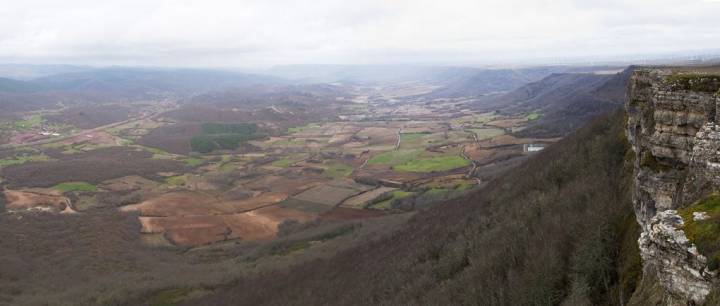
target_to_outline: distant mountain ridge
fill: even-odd
[[[133,91],[144,93],[155,91],[184,92],[203,91],[228,87],[244,86],[257,84],[274,83],[286,83],[281,79],[269,76],[210,70],[178,69],[161,70],[130,68],[110,68],[96,70],[55,75],[39,78],[30,82],[57,90],[86,91],[106,91],[115,93]]]
[[[172,96],[197,94],[220,89],[245,87],[261,84],[288,84],[286,80],[269,76],[222,71],[191,69],[156,69],[134,68],[104,68],[56,74],[29,80],[18,80],[0,77],[0,110],[12,112],[55,107],[58,103],[73,104],[91,103],[98,101],[122,101],[136,99],[151,99]]]
[[[567,66],[541,66],[539,67],[518,68],[510,69],[488,69],[478,70],[470,76],[449,84],[426,95],[425,98],[437,98],[448,97],[452,98],[461,97],[477,97],[490,94],[506,92],[514,90],[529,83],[538,81],[553,74],[562,73],[589,73],[594,71],[609,70],[617,70],[617,67],[594,66],[583,67]]]
[[[48,64],[44,65],[32,64],[0,64],[0,78],[6,78],[18,80],[30,80],[46,76],[67,73],[86,71],[96,69],[89,66],[67,65],[58,65]]]
[[[38,91],[42,89],[42,86],[29,82],[12,79],[8,78],[4,78],[0,77],[0,92],[15,93],[26,93]]]
[[[470,76],[482,69],[469,67],[433,66],[393,65],[284,65],[270,68],[263,73],[292,80],[309,83],[339,83],[363,85],[404,82],[415,82],[448,83]]]

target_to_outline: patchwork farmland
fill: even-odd
[[[100,109],[83,112],[73,107],[22,114],[0,124],[0,184],[2,188],[0,211],[13,220],[13,231],[26,228],[18,218],[41,218],[45,224],[68,223],[67,229],[87,235],[116,235],[114,240],[93,239],[93,244],[118,243],[117,253],[150,258],[145,266],[132,266],[137,271],[163,269],[149,254],[173,254],[174,264],[183,266],[186,273],[207,262],[222,262],[206,283],[215,284],[227,281],[223,276],[265,265],[324,256],[394,229],[422,210],[461,196],[486,184],[494,176],[534,153],[524,150],[529,144],[547,146],[558,139],[518,137],[515,133],[537,117],[522,113],[477,112],[461,99],[439,99],[421,102],[412,94],[426,90],[409,85],[387,88],[345,87],[346,98],[305,95],[291,96],[305,104],[283,102],[268,105],[266,100],[241,106],[211,101],[201,105],[171,99],[127,106],[109,104],[98,108],[117,112],[111,116],[93,117]],[[167,276],[163,286],[140,290],[161,290],[173,279]],[[136,278],[123,284],[143,282]],[[83,277],[86,286],[94,286]]]
[[[123,214],[135,213],[141,225],[140,234],[152,236],[155,244],[191,247],[232,240],[273,240],[283,222],[321,222],[324,215],[341,214],[359,217],[406,213],[413,210],[414,204],[461,194],[454,185],[462,185],[462,191],[475,188],[484,181],[475,175],[478,167],[498,164],[526,156],[522,145],[552,142],[556,140],[515,138],[512,133],[540,115],[532,114],[477,113],[453,100],[438,100],[430,104],[413,102],[413,98],[394,88],[391,99],[329,101],[320,113],[303,114],[294,109],[273,106],[270,113],[261,107],[229,110],[220,105],[203,107],[173,103],[157,104],[131,112],[120,106],[103,106],[117,117],[93,117],[99,108],[80,114],[73,108],[28,115],[5,125],[9,141],[0,161],[7,211],[40,210],[81,213],[94,210],[112,208]],[[362,97],[378,90],[354,88]],[[39,135],[21,140],[23,133]],[[370,212],[353,214],[351,210]]]

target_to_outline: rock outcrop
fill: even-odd
[[[641,224],[643,232],[639,242],[646,272],[652,271],[667,295],[665,304],[688,305],[702,304],[716,279],[715,274],[707,270],[707,261],[688,240],[682,230],[683,220],[673,211],[688,205],[720,189],[720,128],[715,124],[720,122],[720,115],[717,110],[720,104],[720,77],[704,72],[676,69],[649,68],[636,70],[631,78],[626,105],[628,116],[627,134],[635,153],[634,170],[635,186],[633,199],[637,220]]]
[[[670,292],[670,297],[678,297],[667,304],[688,304],[684,301],[691,301],[697,304],[702,303],[711,290],[711,284],[715,274],[707,269],[707,259],[702,255],[698,253],[697,249],[688,239],[682,229],[684,224],[683,220],[675,210],[665,210],[657,213],[647,224],[647,230],[642,233],[638,242],[644,263],[653,267],[661,286]]]

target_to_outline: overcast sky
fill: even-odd
[[[589,57],[601,59],[624,54],[649,54],[693,50],[720,49],[720,1],[714,0],[379,0],[334,1],[330,0],[294,1],[284,0],[184,1],[124,0],[120,1],[96,0],[1,0],[0,10],[0,62],[145,65],[168,66],[261,67],[281,64],[323,63],[337,64],[435,63],[448,64],[482,64],[502,62]]]

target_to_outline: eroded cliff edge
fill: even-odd
[[[637,68],[630,80],[626,107],[628,115],[627,134],[634,151],[634,187],[633,201],[637,219],[642,228],[639,244],[643,261],[644,281],[634,302],[640,305],[647,297],[649,282],[658,290],[654,295],[660,303],[667,305],[697,305],[705,303],[717,282],[718,257],[720,230],[720,198],[715,193],[720,190],[720,105],[720,68]]]

